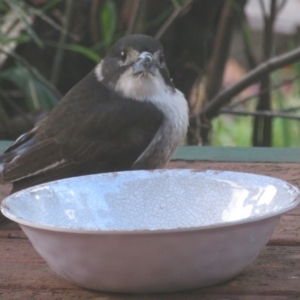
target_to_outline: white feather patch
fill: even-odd
[[[188,124],[188,106],[184,96],[179,90],[175,89],[175,92],[168,90],[164,91],[151,97],[147,100],[156,105],[164,114],[165,118],[161,126],[147,148],[146,149],[135,162],[134,164],[141,164],[143,159],[155,154],[158,147],[160,149],[160,157],[157,161],[157,165],[152,167],[159,168],[164,167],[174,153],[177,147],[183,142],[187,132]]]
[[[147,148],[136,161],[135,164],[140,164],[143,159],[150,156],[159,147],[161,157],[158,159],[156,167],[164,167],[164,166],[173,154],[177,147],[182,142],[186,135],[188,126],[188,107],[187,102],[183,94],[178,90],[167,86],[159,71],[157,69],[155,76],[148,74],[141,74],[139,77],[133,74],[132,68],[130,68],[121,75],[115,88],[120,93],[129,98],[141,101],[148,101],[154,104],[157,108],[163,112],[165,118],[163,123]]]
[[[155,155],[157,148],[159,148],[160,157],[157,160],[157,165],[152,168],[164,167],[178,146],[182,142],[186,135],[188,126],[188,108],[187,101],[182,93],[178,90],[172,88],[166,84],[158,69],[154,75],[147,73],[136,75],[133,72],[133,68],[128,68],[120,77],[116,85],[111,87],[115,91],[128,98],[134,99],[138,101],[148,101],[152,103],[161,111],[162,111],[165,117],[163,123],[147,148],[139,157],[134,164],[143,165],[143,159],[146,159],[152,155]],[[103,80],[102,71],[102,65],[101,63],[95,68],[95,73],[99,81]]]
[[[95,71],[94,71],[98,81],[102,81],[103,80],[102,69],[102,61],[96,66]]]

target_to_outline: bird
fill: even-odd
[[[162,44],[152,36],[137,34],[123,37],[116,41],[108,51],[106,55],[95,67],[91,72],[78,83],[63,97],[49,114],[40,121],[36,123],[33,129],[20,136],[0,157],[0,184],[13,183],[12,193],[39,184],[70,177],[92,174],[130,170],[144,170],[164,168],[178,146],[184,139],[188,126],[188,105],[184,95],[175,87],[168,70],[166,63]]]

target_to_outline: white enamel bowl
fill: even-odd
[[[197,288],[218,283],[234,277],[253,261],[268,240],[281,215],[295,207],[299,202],[299,189],[283,181],[269,177],[245,173],[212,171],[200,172],[189,170],[158,170],[123,172],[93,175],[66,179],[36,186],[11,195],[3,201],[1,210],[4,215],[14,221],[19,223],[37,251],[55,272],[67,280],[86,288],[106,291],[123,292],[159,292],[174,291]]]

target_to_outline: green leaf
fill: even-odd
[[[26,30],[28,34],[39,47],[42,48],[43,46],[43,44],[41,40],[35,32],[31,25],[29,23],[26,17],[25,17],[21,15],[20,18],[22,20],[26,27]]]
[[[43,7],[38,10],[43,13],[55,6],[57,4],[61,2],[63,0],[51,0],[53,1],[48,1]]]
[[[117,9],[116,5],[113,1],[109,0],[107,0],[104,5],[100,13],[100,22],[102,34],[107,50],[109,48],[113,40],[113,37],[116,29],[117,23]]]
[[[76,45],[68,44],[69,45],[64,45],[64,49],[72,51],[82,54],[88,58],[96,62],[99,62],[101,59],[101,57],[94,51],[86,47],[80,45]]]
[[[178,3],[181,7],[185,2],[185,0],[177,0]]]
[[[90,59],[95,62],[98,63],[101,59],[97,52],[86,47],[81,45],[71,44],[65,44],[61,46],[63,49],[79,53]],[[44,41],[44,44],[48,46],[57,47],[58,47],[58,43],[49,41]]]
[[[299,77],[295,83],[296,87],[296,90],[295,91],[298,96],[300,95],[300,79]],[[300,63],[295,63],[293,66],[295,74],[300,74]]]
[[[242,31],[244,35],[245,39],[248,44],[248,45],[252,45],[253,43],[252,39],[251,32],[249,25],[246,21],[243,21],[242,24]]]
[[[53,94],[51,90],[35,78],[25,67],[18,63],[17,65],[8,69],[0,74],[0,81],[6,80],[11,82],[19,88],[26,96],[27,105],[31,109],[40,109],[51,110],[57,103],[59,99]]]
[[[16,15],[20,22],[22,22],[28,34],[37,45],[42,48],[43,44],[41,40],[35,32],[29,21],[33,14],[28,11],[28,7],[22,2],[24,1],[9,0],[11,1],[6,0],[6,2],[10,7],[12,12]]]
[[[291,142],[292,140],[291,135],[291,131],[290,120],[282,118],[283,119],[281,119],[277,121],[281,124],[280,127],[280,132],[278,129],[277,131],[273,130],[274,134],[273,133],[274,138],[275,138],[276,133],[279,139],[279,131],[281,134],[281,145],[285,147],[287,147],[291,146]],[[275,101],[276,101],[276,109],[279,109],[279,111],[283,110],[285,108],[284,105],[287,101],[286,97],[283,94],[280,88],[273,93]],[[280,82],[284,79],[280,76],[280,72],[274,72],[273,77],[275,84],[280,84]],[[273,129],[275,128],[275,125],[273,125]],[[276,139],[274,139],[275,143]]]
[[[225,115],[220,115],[220,116],[212,120],[213,131],[212,132],[212,146],[232,146],[251,147],[251,131],[252,127],[251,125],[252,121],[252,117],[243,117],[237,116],[229,117]]]
[[[7,12],[9,9],[8,5],[0,0],[0,10],[3,10],[3,12]]]
[[[18,44],[29,42],[31,39],[28,35],[24,34],[22,34],[16,37],[4,39],[2,40],[1,38],[0,42],[1,46],[4,45],[6,45],[10,43],[15,42]]]
[[[167,8],[159,14],[154,18],[148,22],[144,24],[144,29],[148,29],[152,27],[154,27],[160,24],[167,19],[168,16],[174,11],[174,7],[172,6],[168,8]]]

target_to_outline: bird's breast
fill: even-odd
[[[186,135],[188,126],[188,107],[187,102],[183,94],[179,91],[175,89],[175,91],[169,91],[153,97],[148,100],[154,104],[157,108],[163,112],[164,119],[160,127],[151,141],[149,145],[136,161],[134,164],[134,168],[163,168],[171,157],[180,143],[182,143]]]

